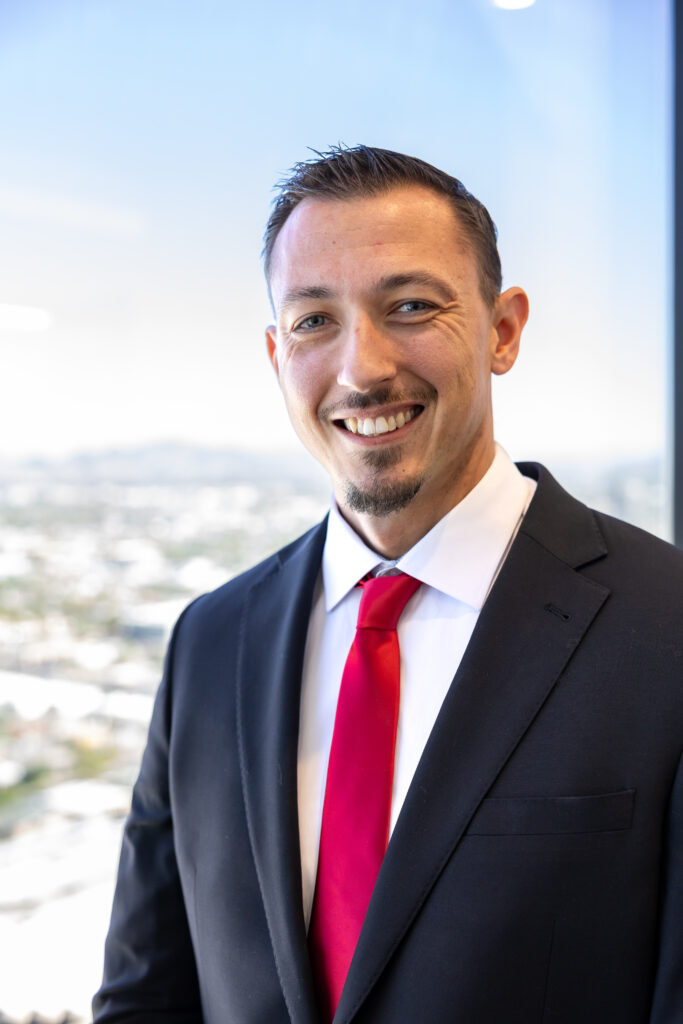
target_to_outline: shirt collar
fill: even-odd
[[[494,460],[486,473],[474,488],[396,563],[398,568],[428,585],[476,609],[481,608],[535,489],[535,483],[522,475],[503,449],[496,444]],[[382,563],[383,559],[365,544],[343,517],[333,501],[330,515],[322,563],[322,571],[326,611],[333,609],[362,577]]]

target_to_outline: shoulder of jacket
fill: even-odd
[[[176,628],[181,624],[197,626],[209,623],[213,620],[225,622],[227,617],[233,616],[239,612],[248,593],[254,585],[260,583],[278,571],[281,565],[298,552],[303,546],[319,537],[320,531],[325,531],[326,525],[324,520],[310,529],[302,535],[253,566],[230,579],[214,590],[199,596],[187,606],[181,615]]]

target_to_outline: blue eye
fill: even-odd
[[[429,308],[429,304],[421,300],[407,300],[399,305],[396,311],[415,312],[421,312]]]
[[[315,330],[325,325],[327,318],[322,314],[313,314],[296,323],[295,330]]]

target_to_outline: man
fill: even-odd
[[[361,146],[333,151],[294,169],[273,210],[266,233],[266,270],[277,322],[267,330],[268,351],[299,437],[331,475],[335,501],[327,521],[259,566],[190,606],[175,628],[125,836],[102,985],[94,1003],[97,1022],[269,1022],[457,1022],[461,1024],[672,1024],[683,1019],[683,620],[683,559],[678,551],[569,497],[540,465],[514,466],[493,439],[490,379],[514,364],[529,305],[521,288],[502,290],[495,229],[485,209],[454,179],[417,159]]]

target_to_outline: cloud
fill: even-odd
[[[7,304],[0,304],[0,331],[25,332],[42,332],[52,327],[52,318],[46,310],[36,307]]]
[[[143,221],[136,212],[108,204],[37,190],[28,189],[0,181],[0,217],[25,219],[72,228],[83,229],[123,237],[129,237],[141,234],[144,228]]]

